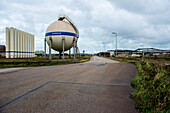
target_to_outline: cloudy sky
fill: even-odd
[[[78,44],[81,51],[85,50],[87,52],[94,53],[104,50],[104,42],[105,44],[105,50],[111,49],[115,49],[115,40],[116,36],[111,33],[115,31],[118,35],[118,49],[136,49],[140,47],[151,47],[163,49],[170,49],[170,0],[0,0],[0,45],[5,45],[6,41],[5,34],[5,27],[12,27],[29,32],[35,35],[35,50],[43,50],[43,39],[48,25],[57,20],[59,14],[65,14],[70,17],[77,26],[80,32],[80,36]]]

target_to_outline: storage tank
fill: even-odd
[[[50,44],[50,40],[49,40],[51,36],[51,48],[53,48],[55,50],[60,52],[63,51],[63,43],[62,41],[64,37],[64,51],[66,51],[72,48],[74,44],[74,40],[77,40],[76,32],[72,25],[69,23],[68,22],[59,20],[60,21],[56,21],[49,25],[46,31],[45,37],[48,44],[49,46]]]

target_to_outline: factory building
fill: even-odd
[[[6,48],[5,50],[5,45],[0,45],[0,58],[5,58],[5,52]]]
[[[138,57],[143,55],[141,54],[147,55],[145,56],[160,55],[169,55],[170,54],[170,50],[164,50],[153,48],[139,48],[135,50],[119,50],[118,48],[117,53],[118,56],[128,55],[137,56]],[[108,56],[115,56],[115,50],[107,50],[107,52],[101,52],[97,54],[100,56],[105,56],[103,55]]]
[[[23,58],[34,57],[34,35],[20,30],[16,29],[12,27],[8,28],[7,26],[6,31],[6,58]]]

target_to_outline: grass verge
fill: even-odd
[[[138,73],[132,81],[132,85],[135,89],[135,92],[132,93],[132,98],[136,103],[136,107],[140,112],[147,113],[153,112],[154,113],[167,113],[169,112],[169,108],[170,96],[169,97],[170,91],[170,82],[169,84],[170,78],[170,66],[160,62],[159,60],[159,62],[155,60],[146,60],[142,61],[130,60],[126,59],[112,58],[111,57],[108,59],[118,60],[119,62],[132,63],[136,64],[136,65],[138,69]]]
[[[75,60],[69,60],[71,59],[64,60],[60,60],[57,62],[54,61],[54,59],[50,61],[49,59],[46,63],[43,59],[44,62],[41,62],[41,60],[34,59],[30,60],[32,59],[28,59],[26,62],[25,59],[15,59],[17,60],[13,59],[8,59],[10,60],[15,63],[8,64],[2,63],[4,64],[0,64],[0,68],[4,68],[19,67],[30,67],[39,66],[43,66],[58,65],[71,64],[76,63],[80,63],[85,62],[90,60],[90,57],[84,57],[86,58]],[[20,63],[16,63],[16,61],[21,61]],[[8,60],[5,60],[6,63]]]

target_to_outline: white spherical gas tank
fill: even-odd
[[[49,46],[50,44],[50,40],[49,40],[51,36],[52,41],[51,46],[51,48],[57,51],[61,51],[59,52],[63,51],[63,44],[62,40],[64,37],[64,50],[66,51],[72,48],[73,46],[74,40],[77,40],[76,32],[72,26],[72,25],[67,22],[63,21],[56,21],[54,22],[48,26],[47,30],[46,31],[45,37],[48,44]]]

